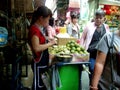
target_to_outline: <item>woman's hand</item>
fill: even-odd
[[[49,39],[49,43],[52,45],[58,44],[56,43],[58,42],[54,39]]]

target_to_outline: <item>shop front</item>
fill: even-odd
[[[120,25],[119,26],[120,22],[120,2],[116,0],[115,1],[107,0],[103,1],[105,0],[100,0],[99,5],[99,9],[101,9],[105,11],[106,12],[106,16],[104,17],[106,17],[105,24],[106,22],[109,26],[111,31],[115,31],[118,30],[118,29]]]

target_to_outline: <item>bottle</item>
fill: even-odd
[[[89,73],[88,67],[89,66],[87,66],[83,64],[83,66],[82,64],[83,69],[81,73],[81,78],[82,90],[89,90],[89,83],[90,85],[89,81],[90,83],[89,77],[90,71]]]

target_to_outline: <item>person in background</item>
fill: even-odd
[[[113,65],[113,69],[114,71],[112,72],[118,73],[120,74],[120,67],[116,67],[120,65],[120,61],[114,60],[116,57],[117,53],[119,53],[120,51],[120,29],[118,32],[117,30],[114,34],[114,36],[113,35],[113,33],[109,33],[105,34],[98,44],[96,48],[97,48],[97,54],[95,66],[94,70],[94,74],[93,74],[91,83],[90,90],[120,90],[120,86],[117,85],[114,86],[118,89],[110,89],[110,85],[112,84],[111,75],[111,67],[110,60],[111,62],[110,58],[111,59],[110,57],[112,54],[114,55],[112,61],[114,62]],[[111,51],[111,54],[108,54],[109,51],[110,53],[109,47],[110,49],[111,43],[111,42],[113,43],[113,53]],[[119,77],[119,78],[116,76],[113,77],[117,77],[118,80],[120,80],[120,75]],[[113,41],[114,42],[112,42],[112,38],[113,37],[114,37]],[[120,60],[119,58],[118,60]],[[118,84],[120,85],[120,83]]]
[[[80,32],[80,27],[78,23],[79,15],[80,14],[76,11],[71,11],[70,14],[71,19],[70,23],[66,26],[67,28],[67,33],[71,36],[78,39],[80,38],[80,34],[79,30]]]
[[[47,42],[45,35],[45,33],[43,31],[43,27],[46,27],[48,25],[50,17],[52,16],[52,13],[50,9],[49,9],[45,6],[41,6],[36,9],[38,10],[35,10],[33,14],[31,23],[28,34],[28,41],[32,51],[34,58],[33,62],[32,63],[32,68],[34,73],[34,77],[35,77],[36,74],[36,79],[34,78],[34,82],[32,83],[34,83],[32,89],[34,90],[35,87],[36,89],[37,90],[46,90],[46,88],[42,81],[41,76],[37,76],[40,75],[42,74],[40,73],[44,73],[46,69],[45,68],[41,68],[42,67],[47,67],[49,62],[48,46],[49,47],[53,45],[57,43],[56,42],[54,39],[49,40],[49,42]],[[41,67],[40,68],[40,69],[38,72],[37,67]],[[35,81],[36,80],[36,83]]]
[[[58,18],[56,21],[55,19],[55,26],[56,34],[59,34],[60,33],[59,29],[60,30],[59,22]]]
[[[52,17],[51,19],[50,17],[49,24],[46,28],[47,30],[47,34],[48,38],[53,39],[54,37],[55,36],[56,36],[55,26],[54,28],[55,24],[54,23],[54,18]]]
[[[66,14],[66,18],[65,25],[68,25],[70,22],[71,17],[70,16],[70,12],[69,10]]]
[[[90,68],[91,74],[92,76],[92,74],[94,67],[95,60],[97,51],[95,48],[100,40],[104,34],[110,31],[109,28],[109,26],[108,25],[103,23],[104,21],[105,16],[105,12],[101,10],[97,10],[95,13],[94,22],[91,22],[86,25],[82,33],[81,40],[80,38],[80,43],[90,54],[90,58],[89,63],[90,61]],[[91,75],[90,77],[91,79]]]

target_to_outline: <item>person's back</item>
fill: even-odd
[[[115,74],[114,78],[116,78],[115,82],[116,82],[118,83],[114,85],[118,88],[119,87],[120,89],[120,68],[119,70],[120,66],[120,53],[119,55],[120,51],[120,32],[119,34],[118,32],[114,34],[114,39],[113,36],[113,34],[112,33],[108,33],[104,35],[104,36],[99,43],[97,47],[96,47],[99,52],[98,53],[96,60],[97,60],[96,63],[94,71],[94,74],[91,85],[93,86],[91,87],[95,87],[97,86],[93,83],[98,83],[95,81],[99,81],[99,85],[98,85],[100,90],[107,90],[109,89],[111,84],[112,84],[111,75],[111,67],[113,63],[114,76]],[[113,37],[113,42],[112,43],[113,43],[112,50],[110,50],[111,44],[111,43]],[[100,80],[95,80],[95,79],[99,79]],[[112,63],[111,65],[111,61],[112,59]],[[98,67],[100,66],[101,68]],[[97,69],[98,68],[100,69]],[[101,77],[98,77],[99,76]]]

